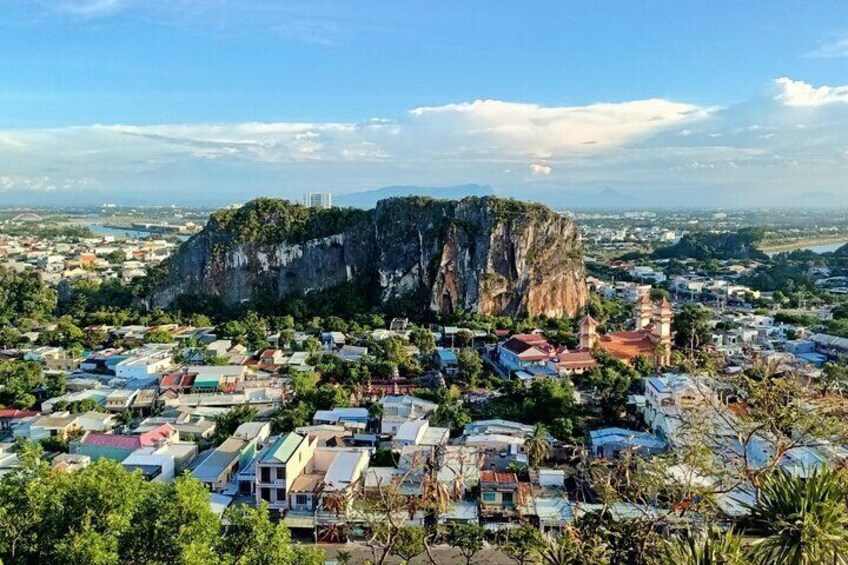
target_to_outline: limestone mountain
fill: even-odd
[[[382,301],[410,297],[440,314],[462,310],[491,315],[575,316],[588,299],[580,235],[570,220],[544,206],[490,197],[469,197],[458,201],[413,197],[383,199],[371,211],[350,208],[312,209],[282,200],[256,199],[237,209],[214,212],[204,229],[182,245],[179,251],[165,264],[166,272],[150,298],[154,306],[166,306],[183,293],[214,294],[230,304],[259,297],[283,297],[328,289],[364,276],[376,280]]]

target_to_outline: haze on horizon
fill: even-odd
[[[390,185],[447,186],[474,183],[492,186],[497,194],[534,199],[562,207],[607,190],[638,206],[848,206],[848,4],[843,1],[690,3],[663,1],[597,4],[588,2],[429,2],[217,0],[0,0],[0,205],[91,204],[227,204],[260,195],[299,198],[304,191],[328,190],[338,195]]]

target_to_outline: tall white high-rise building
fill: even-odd
[[[332,208],[332,193],[328,192],[314,192],[312,193],[305,193],[303,199],[303,204],[308,207],[315,208]]]

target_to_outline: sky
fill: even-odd
[[[731,207],[816,205],[848,207],[848,1],[712,1],[642,0],[638,2],[383,0],[0,0],[0,205],[139,204],[229,204],[260,195],[298,198],[306,191],[356,192],[391,185],[446,186],[474,183],[492,186],[496,193],[569,207],[600,193],[647,205]]]

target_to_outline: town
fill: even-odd
[[[179,242],[40,228],[41,236],[20,235],[32,219],[10,214],[8,235],[0,235],[3,286],[0,339],[0,474],[13,480],[38,471],[54,476],[100,471],[173,486],[189,480],[208,493],[208,510],[224,521],[242,507],[259,509],[267,520],[286,525],[304,563],[324,558],[304,548],[317,544],[339,562],[387,563],[392,559],[468,560],[494,552],[520,563],[566,551],[576,552],[576,563],[628,551],[650,555],[668,533],[708,522],[729,526],[750,524],[759,515],[767,489],[828,479],[848,461],[848,430],[845,426],[848,346],[848,247],[822,253],[799,250],[769,256],[756,249],[763,237],[751,227],[675,234],[659,227],[638,253],[607,250],[587,259],[588,302],[573,318],[487,316],[468,311],[436,316],[400,308],[356,308],[355,287],[278,303],[262,298],[230,311],[211,297],[193,297],[165,310],[139,301]],[[14,563],[27,558],[5,542],[0,548]],[[17,515],[3,507],[0,524],[12,524]],[[582,227],[589,254],[593,233]],[[579,526],[585,539],[564,535]],[[769,531],[762,519],[751,535]]]

